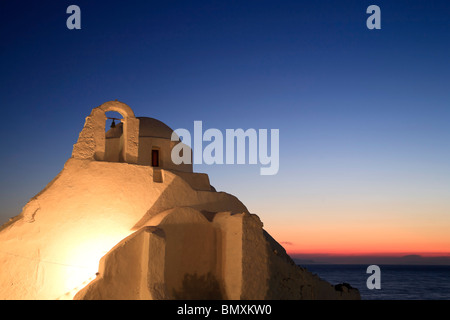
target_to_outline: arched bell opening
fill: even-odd
[[[92,110],[91,114],[88,118],[85,127],[87,131],[85,135],[92,135],[93,140],[86,141],[85,146],[93,151],[93,159],[99,161],[123,162],[130,163],[137,163],[139,142],[139,120],[135,118],[134,113],[128,105],[118,101],[110,101]],[[105,133],[107,124],[114,129],[108,137],[117,140],[106,139],[107,132]],[[117,116],[109,117],[113,119],[108,119],[109,111]],[[84,146],[80,146],[79,149],[83,148]],[[93,145],[89,142],[93,141]]]
[[[104,112],[106,117],[105,126],[105,148],[104,161],[117,162],[124,162],[124,144],[123,125],[124,117],[119,112],[113,111]]]

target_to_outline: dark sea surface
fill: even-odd
[[[381,273],[381,289],[368,289],[366,282],[372,273],[366,273],[368,265],[323,264],[302,264],[301,266],[318,275],[323,279],[333,284],[336,284],[345,282],[358,289],[363,300],[450,300],[450,266],[434,265],[379,265]]]

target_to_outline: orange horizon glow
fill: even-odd
[[[269,226],[267,230],[277,242],[281,244],[289,255],[355,256],[400,257],[410,255],[418,255],[424,257],[450,257],[450,240],[445,229],[437,227],[429,228],[425,226],[410,226],[402,228],[397,225],[382,225],[376,224],[360,225],[332,225],[328,223],[313,225],[305,223],[299,227],[282,225]]]
[[[345,257],[351,256],[360,257],[401,257],[411,255],[417,255],[423,257],[450,257],[450,252],[418,252],[414,251],[394,252],[375,252],[353,251],[320,251],[306,250],[300,251],[294,250],[290,250],[285,247],[287,253],[290,255],[326,256]]]
[[[356,244],[334,243],[335,244],[325,245],[312,244],[309,246],[297,246],[289,242],[280,241],[279,243],[282,245],[288,254],[296,255],[322,255],[345,256],[380,256],[399,257],[409,255],[419,255],[425,257],[435,257],[450,256],[450,250],[445,250],[445,247],[442,247],[437,250],[431,249],[432,250],[427,250],[426,246],[405,246],[403,247],[398,244],[393,244],[391,249],[387,246],[377,246],[374,244],[361,242]]]
[[[355,185],[348,183],[345,179],[337,185],[323,177],[320,184],[306,175],[301,182],[297,181],[278,191],[274,196],[270,196],[271,205],[260,201],[245,201],[251,211],[259,216],[264,225],[264,229],[291,255],[365,256],[400,257],[410,255],[418,255],[424,257],[450,257],[450,229],[449,200],[443,194],[432,191],[446,189],[409,189],[412,183],[393,188],[393,184],[385,183],[377,185],[372,181],[369,185],[361,181]],[[273,191],[268,184],[267,189]],[[261,197],[258,193],[254,198]]]

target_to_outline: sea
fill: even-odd
[[[368,289],[367,284],[367,280],[373,273],[367,273],[368,265],[346,264],[302,264],[301,266],[316,274],[321,278],[333,284],[348,283],[353,287],[357,288],[360,292],[362,300],[450,300],[450,265],[377,265],[380,269],[380,289]]]

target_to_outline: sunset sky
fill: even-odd
[[[2,110],[0,161],[0,224],[20,213],[22,207],[61,171],[91,109],[107,101],[117,99],[129,105],[137,115],[157,118],[172,127],[193,130],[193,121],[202,120],[204,129],[280,129],[280,166],[278,175],[259,176],[260,165],[195,165],[194,171],[208,173],[213,187],[236,196],[263,221],[264,227],[292,256],[337,255],[421,255],[450,257],[450,3],[446,1],[267,1],[263,0],[217,1],[17,1],[0,1],[0,103]],[[381,31],[366,28],[367,7],[372,4],[381,7]],[[81,30],[67,30],[67,6],[77,4],[81,10]]]

